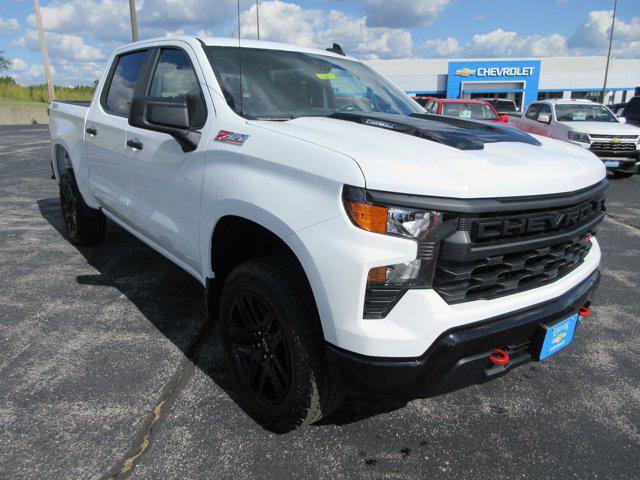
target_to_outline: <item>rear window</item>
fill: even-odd
[[[500,100],[495,100],[491,102],[496,109],[497,110],[503,112],[515,112],[516,110],[515,103],[510,101]]]
[[[497,120],[498,118],[492,109],[487,104],[467,103],[444,103],[442,106],[442,115],[452,116],[460,118],[483,120]]]
[[[147,52],[148,51],[140,51],[128,54],[124,54],[118,57],[116,66],[112,76],[108,91],[106,98],[106,110],[117,115],[128,116],[130,105],[134,92]]]

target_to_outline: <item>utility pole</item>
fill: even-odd
[[[611,27],[609,43],[606,63],[604,80],[603,87],[600,97],[600,103],[604,103],[606,92],[607,81],[610,62],[611,53],[614,31],[616,14],[617,6],[617,0],[614,0],[614,5],[612,22]]]
[[[132,35],[132,41],[136,43],[139,39],[138,31],[137,16],[135,2],[135,0],[129,0],[130,12],[131,29]]]
[[[39,37],[40,46],[44,64],[45,74],[48,89],[49,99],[51,101],[55,100],[55,95],[52,78],[45,36],[40,9],[39,0],[34,0],[34,6]]]
[[[257,29],[257,40],[260,40],[260,34],[259,15],[259,0],[256,0],[256,11]]]

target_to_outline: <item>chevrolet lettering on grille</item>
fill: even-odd
[[[603,211],[605,200],[604,198],[570,209],[542,214],[532,214],[502,219],[478,220],[474,222],[473,235],[476,241],[494,240],[528,234],[542,233],[557,230],[566,229],[583,223],[590,219],[596,212]]]

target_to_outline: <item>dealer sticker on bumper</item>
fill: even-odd
[[[604,161],[605,167],[619,167],[620,163],[619,161],[615,161],[607,160],[608,161]]]
[[[570,344],[573,338],[579,315],[576,313],[575,315],[552,326],[548,327],[543,343],[540,354],[540,360],[543,360],[549,356],[554,354]]]

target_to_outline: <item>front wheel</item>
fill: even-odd
[[[103,213],[98,210],[89,207],[84,201],[77,185],[73,171],[70,169],[60,172],[60,182],[59,189],[61,209],[63,218],[66,228],[68,238],[71,243],[77,245],[94,245],[101,241],[105,234],[106,228],[106,219]]]
[[[248,261],[235,268],[226,282],[222,293],[220,314],[222,343],[233,378],[248,413],[257,421],[271,430],[283,433],[314,422],[334,411],[342,401],[342,392],[328,371],[325,358],[324,342],[314,301],[297,263],[292,258],[279,256]]]

